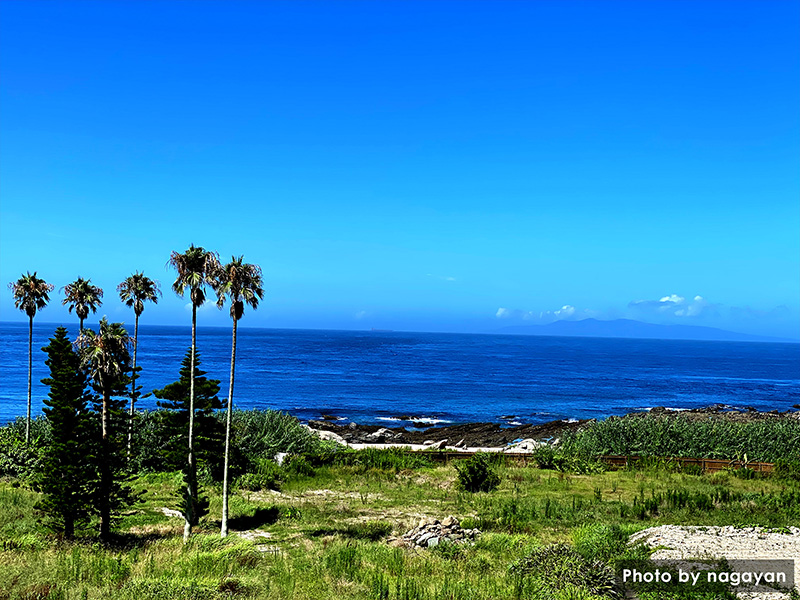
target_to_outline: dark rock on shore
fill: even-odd
[[[533,439],[539,441],[549,441],[560,436],[566,430],[574,430],[591,421],[566,422],[560,420],[536,425],[521,425],[513,427],[503,427],[497,423],[475,423],[434,427],[409,431],[401,427],[385,427],[366,425],[339,425],[327,422],[309,421],[309,426],[315,429],[322,429],[334,432],[350,443],[395,443],[422,444],[426,442],[438,443],[444,440],[450,445],[474,447],[501,447],[520,439]]]
[[[344,424],[309,420],[309,426],[314,429],[329,431],[339,436],[349,443],[382,443],[444,445],[463,447],[504,447],[513,442],[522,439],[530,439],[541,442],[551,442],[559,438],[567,431],[574,431],[596,421],[592,419],[571,421],[558,420],[536,425],[526,424],[506,428],[499,423],[475,423],[441,426],[422,426],[409,430],[402,427],[386,427],[374,425]],[[670,410],[664,407],[654,407],[649,411],[632,413],[622,416],[612,416],[608,419],[647,418],[683,418],[693,420],[719,419],[743,422],[765,419],[773,420],[783,418],[800,419],[800,412],[789,410],[782,413],[778,411],[764,412],[755,411],[750,407],[739,410],[720,405],[711,406],[681,411]]]

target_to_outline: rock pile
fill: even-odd
[[[394,546],[427,548],[432,547],[444,542],[460,544],[474,541],[482,533],[477,529],[462,529],[456,517],[448,516],[440,522],[438,519],[422,519],[417,527],[412,529],[399,538],[390,538],[389,543]]]

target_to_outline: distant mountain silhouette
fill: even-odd
[[[787,339],[738,333],[711,327],[683,325],[664,325],[647,323],[628,319],[618,319],[605,321],[590,318],[576,321],[558,321],[544,325],[526,325],[508,326],[497,330],[498,333],[526,335],[557,336],[667,339],[722,341],[777,342],[797,342]]]

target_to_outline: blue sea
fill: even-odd
[[[239,408],[280,409],[306,420],[328,415],[363,424],[391,424],[403,416],[435,424],[475,422],[537,423],[560,419],[600,418],[659,406],[682,409],[718,404],[729,406],[783,411],[800,402],[800,344],[427,333],[259,329],[239,327],[234,404]],[[140,325],[138,363],[143,368],[139,380],[145,393],[176,380],[181,361],[190,345],[190,327],[145,326]],[[27,375],[27,323],[0,323],[0,423],[25,415]],[[220,398],[227,398],[231,343],[231,329],[198,327],[198,346],[202,369],[221,382]],[[43,348],[57,325],[37,322],[34,329],[33,388],[33,412],[39,414],[48,390],[39,381],[48,375]],[[139,408],[154,409],[155,397],[140,399]],[[67,325],[73,339],[77,332],[77,323]]]

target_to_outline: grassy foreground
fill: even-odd
[[[529,598],[584,599],[605,597],[592,586],[607,573],[606,564],[622,555],[644,557],[642,550],[625,549],[629,533],[658,524],[786,526],[800,521],[800,483],[791,478],[757,478],[745,472],[697,475],[659,470],[656,463],[648,470],[577,474],[518,465],[496,465],[502,484],[493,492],[468,493],[457,490],[455,468],[451,465],[436,466],[423,459],[409,460],[389,451],[367,451],[334,460],[296,460],[291,468],[244,475],[231,500],[231,528],[241,533],[219,540],[220,489],[211,484],[203,490],[211,499],[211,513],[201,524],[202,532],[185,545],[181,541],[182,520],[165,515],[161,508],[174,506],[173,492],[181,483],[180,473],[142,474],[134,481],[144,500],[120,518],[115,544],[101,547],[91,533],[72,543],[61,542],[42,527],[34,507],[39,496],[11,477],[0,481],[0,599],[212,599],[221,598],[484,599]],[[390,534],[401,535],[425,517],[442,518],[452,513],[467,527],[477,527],[484,532],[474,546],[441,545],[424,551],[392,547],[385,540]],[[557,542],[570,545],[572,572],[586,574],[567,583],[536,569],[537,561],[545,561],[541,549]],[[724,598],[727,594],[695,595],[691,597]],[[259,488],[264,480],[281,491]]]

